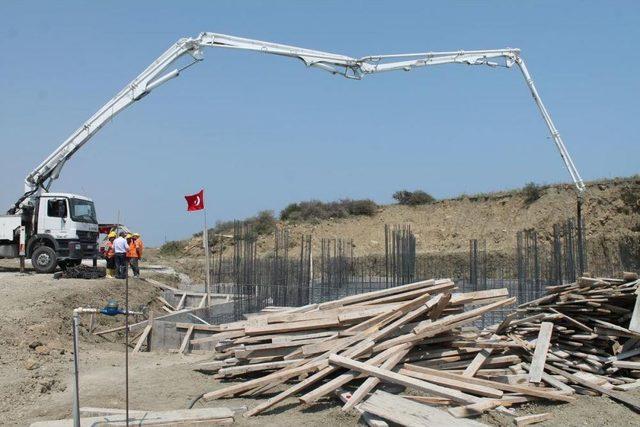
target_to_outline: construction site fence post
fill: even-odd
[[[210,274],[210,262],[209,258],[210,254],[209,245],[208,233],[206,211],[206,207],[203,211],[204,222],[203,237],[203,245],[205,256],[205,293],[207,297],[207,306],[211,306],[210,287],[210,283],[211,279]]]

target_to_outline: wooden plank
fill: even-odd
[[[449,399],[439,397],[427,396],[418,396],[402,394],[401,396],[407,399],[426,404],[431,406],[436,405],[451,405],[452,401]]]
[[[434,375],[412,371],[404,369],[400,369],[399,373],[405,375],[432,383],[444,386],[483,397],[500,398],[504,395],[501,390],[487,386],[470,383],[463,379],[457,380],[459,379],[445,378]]]
[[[281,324],[281,323],[267,325],[265,326],[249,326],[245,327],[245,333],[250,336],[257,335],[281,333],[319,329],[336,327],[340,325],[340,323],[337,316],[333,316],[332,318]]]
[[[176,310],[179,310],[183,308],[184,306],[184,305],[187,295],[186,291],[185,293],[183,293],[181,298],[180,298],[179,302],[176,307]]]
[[[498,326],[495,331],[495,335],[501,335],[510,325],[517,315],[517,311],[516,311],[509,313]]]
[[[282,342],[292,342],[302,340],[317,338],[326,338],[334,336],[338,333],[338,330],[330,330],[317,332],[313,333],[295,332],[285,334],[265,335],[253,337],[246,337],[238,342],[250,342],[253,340],[268,339],[275,343]]]
[[[433,286],[426,289],[419,289],[409,292],[392,295],[385,297],[366,302],[367,305],[372,304],[385,304],[402,301],[410,300],[422,295],[426,293],[433,295],[444,292],[449,291],[455,288],[455,284],[449,280],[444,283],[439,283]]]
[[[405,364],[404,367],[407,370],[449,378],[494,388],[500,390],[523,394],[547,399],[568,402],[574,402],[576,398],[534,387],[509,384],[473,377],[463,377],[460,375],[434,369],[419,366],[411,364]]]
[[[340,366],[361,372],[368,375],[376,376],[382,380],[412,388],[438,396],[447,398],[460,403],[466,404],[479,402],[480,398],[449,388],[430,383],[388,370],[376,367],[341,356],[332,354],[329,358],[330,363],[334,365]]]
[[[429,360],[414,362],[416,365],[449,370],[458,369],[464,370],[470,362],[462,357],[453,357],[451,358],[446,358]],[[506,356],[496,356],[487,358],[484,364],[485,368],[495,368],[503,366],[509,366],[522,362],[518,355],[508,355]]]
[[[518,417],[514,418],[514,423],[515,421],[517,427],[521,427],[550,420],[554,418],[553,414],[549,413],[542,413],[540,414],[535,414],[523,416]]]
[[[194,425],[229,424],[233,423],[234,414],[232,410],[222,407],[208,408],[186,409],[167,411],[130,411],[130,416],[129,423],[126,422],[124,414],[105,415],[96,417],[84,417],[80,419],[81,425],[86,426],[95,425],[119,427],[127,425],[146,426],[189,426]],[[69,427],[73,426],[73,419],[67,419],[65,420],[37,422],[30,425],[36,427]]]
[[[249,417],[265,410],[298,392],[321,380],[335,371],[335,366],[325,366],[328,355],[339,352],[350,346],[349,342],[338,345],[328,353],[317,356],[308,363],[323,363],[322,368],[313,375],[262,403],[243,414],[244,417]],[[373,346],[374,342],[371,338],[367,339],[379,326],[375,326],[351,337],[354,346],[347,349],[344,354],[350,357],[357,357],[371,350]],[[287,379],[286,378],[271,382],[267,385],[262,387],[264,391],[272,388]],[[373,335],[381,333],[381,331]]]
[[[493,303],[470,310],[460,314],[447,316],[435,322],[431,322],[425,323],[414,328],[414,334],[419,335],[427,333],[431,330],[435,329],[439,326],[451,324],[458,322],[465,319],[471,318],[477,315],[481,315],[487,312],[498,308],[502,306],[511,304],[515,302],[517,298],[513,297],[513,298],[504,299]]]
[[[574,389],[551,375],[550,375],[543,371],[541,375],[542,380],[551,386],[556,388],[560,390],[564,393],[570,395],[575,393]],[[530,373],[530,366],[526,363],[522,363],[522,367]]]
[[[187,331],[184,337],[180,347],[178,352],[184,354],[189,348],[189,342],[194,329],[192,325]]]
[[[611,365],[616,367],[619,368],[635,370],[640,370],[640,362],[630,361],[620,361],[616,360],[611,363]]]
[[[440,297],[436,305],[429,313],[429,317],[431,321],[435,321],[440,317],[451,301],[452,295],[451,293],[443,293]]]
[[[132,352],[132,356],[139,352],[143,344],[146,340],[148,335],[151,331],[152,327],[152,323],[151,323],[146,326],[136,344]]]
[[[627,383],[619,385],[614,386],[613,389],[615,390],[624,391],[628,391],[640,388],[640,380],[632,383]]]
[[[640,333],[640,287],[635,291],[636,297],[633,310],[628,329],[634,332]]]
[[[93,332],[94,335],[103,335],[109,333],[121,331],[125,330],[125,326],[119,326],[112,328]],[[135,328],[142,327],[142,326],[147,324],[149,320],[145,320],[133,324],[129,324],[129,330],[131,331]],[[164,315],[166,316],[160,316],[159,319],[167,316],[169,315]]]
[[[481,318],[480,314],[476,316],[465,318],[455,323],[447,324],[436,324],[439,322],[433,322],[433,327],[419,334],[417,334],[413,331],[407,334],[396,337],[382,342],[374,347],[374,351],[380,351],[399,344],[413,342],[422,341],[426,338],[432,337],[439,334],[445,333],[465,324],[471,323]]]
[[[307,344],[301,347],[302,354],[305,356],[310,356],[312,355],[326,352],[332,349],[337,343],[341,343],[346,341],[350,339],[348,336],[344,338],[338,338],[326,340],[321,342],[317,342],[312,344]],[[296,344],[299,341],[293,341],[292,343]]]
[[[193,339],[189,343],[193,345],[205,343],[212,343],[214,344],[222,340],[244,337],[244,331],[229,331],[227,332],[222,332],[211,335],[211,336]],[[195,325],[193,330],[200,330]]]
[[[616,360],[621,360],[638,355],[640,354],[640,347],[637,347],[637,348],[625,351],[622,352],[614,356],[610,356],[607,360],[609,362],[618,361]]]
[[[81,416],[90,417],[95,417],[109,415],[121,415],[126,413],[126,409],[113,408],[87,407],[81,407],[80,412]],[[129,409],[130,416],[143,416],[149,411],[136,410]]]
[[[361,414],[361,418],[364,423],[370,427],[388,427],[388,423],[381,418],[377,416],[364,411],[359,408],[355,409]],[[351,393],[344,391],[344,389],[339,388],[335,390],[335,393],[340,399],[344,404],[348,403],[351,397]]]
[[[422,289],[427,288],[436,284],[435,280],[431,279],[429,280],[421,281],[392,288],[355,295],[343,298],[338,300],[326,302],[318,305],[318,309],[325,310],[342,306],[370,300],[400,293],[406,292],[417,289]],[[445,281],[440,282],[445,284]]]
[[[272,406],[317,382],[334,372],[333,367],[329,366],[317,372],[313,375],[271,398],[261,403],[243,414],[244,417],[250,417],[264,411]]]
[[[464,304],[470,304],[477,303],[481,301],[496,298],[506,297],[510,294],[507,288],[499,288],[497,289],[492,289],[480,291],[476,291],[463,293],[456,293],[452,295],[451,302],[454,305],[463,303]]]
[[[474,404],[466,405],[448,409],[448,412],[452,415],[457,418],[463,418],[475,416],[479,416],[486,411],[502,405],[505,403],[500,400],[494,399],[483,399],[482,401]]]
[[[347,411],[354,407],[357,404],[361,402],[364,397],[380,383],[380,379],[376,377],[368,377],[352,395],[350,400],[343,406],[342,410]],[[395,352],[386,360],[380,365],[380,368],[391,370],[402,360],[411,349],[408,345],[406,346],[410,348],[404,348]]]
[[[477,353],[474,358],[471,362],[466,368],[461,376],[468,377],[473,377],[483,364],[491,355],[494,349],[490,348],[486,348]]]
[[[638,338],[640,337],[640,332],[636,332],[608,322],[598,319],[593,319],[598,325],[602,325],[603,328],[613,331],[619,332],[623,336],[628,336]]]
[[[457,419],[446,412],[436,408],[432,407],[395,395],[378,390],[368,399],[359,405],[359,408],[365,411],[379,416],[404,426],[413,427],[435,426],[442,427],[474,427],[484,425],[473,420]]]
[[[545,368],[546,370],[555,374],[564,376],[564,377],[573,382],[584,387],[591,389],[608,396],[613,399],[621,402],[631,407],[636,411],[640,411],[640,402],[629,395],[615,391],[607,389],[592,382],[582,378],[546,363]]]
[[[206,401],[215,399],[226,396],[231,396],[253,389],[257,387],[276,382],[278,384],[288,379],[327,367],[327,362],[322,360],[310,362],[300,366],[289,368],[255,379],[236,384],[204,394],[202,398]]]
[[[323,396],[346,384],[356,378],[360,373],[354,370],[344,373],[320,386],[300,397],[300,401],[308,404],[316,401]],[[378,354],[364,363],[371,365],[376,366],[397,352],[410,349],[411,345],[410,344],[406,344],[390,348]]]
[[[536,345],[529,372],[529,381],[533,383],[539,383],[542,379],[542,371],[543,373],[551,338],[553,331],[553,323],[549,322],[542,322],[536,343]]]
[[[300,362],[300,360],[290,360],[288,361],[279,361],[262,363],[258,363],[246,365],[239,366],[223,367],[217,371],[218,377],[228,377],[240,375],[248,373],[282,368],[290,366],[296,363]]]
[[[149,311],[148,324],[144,329],[137,342],[132,352],[132,355],[137,353],[140,351],[142,344],[146,341],[148,341],[148,337],[152,329],[154,316],[153,310]],[[149,349],[146,350],[149,351]]]
[[[198,308],[202,308],[206,305],[207,295],[203,295],[201,300],[198,306]]]

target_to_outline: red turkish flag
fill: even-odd
[[[196,211],[204,209],[204,190],[201,191],[193,195],[188,195],[184,196],[187,202],[188,207],[187,208],[188,211]]]

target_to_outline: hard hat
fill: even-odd
[[[110,233],[109,231],[108,238],[113,238],[117,237],[117,235],[114,231],[111,231]]]
[[[127,234],[126,237],[128,239],[130,239],[132,236],[132,234]]]
[[[133,237],[140,237],[140,234],[138,233],[133,233]]]

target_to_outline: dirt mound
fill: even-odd
[[[65,392],[72,359],[71,324],[72,312],[75,307],[103,307],[109,299],[114,299],[124,306],[124,282],[116,280],[53,279],[51,275],[21,274],[14,272],[0,272],[0,305],[4,319],[0,324],[0,375],[2,381],[0,389],[0,419],[8,420],[20,416],[20,407],[35,405],[52,393]],[[158,291],[144,282],[131,279],[129,297],[130,307],[135,308],[153,303]],[[84,326],[81,330],[80,347],[81,351],[97,348],[115,348],[123,345],[106,341],[90,334]],[[98,316],[98,325],[102,328],[122,323],[122,318],[117,319]],[[88,324],[88,317],[82,320]]]

